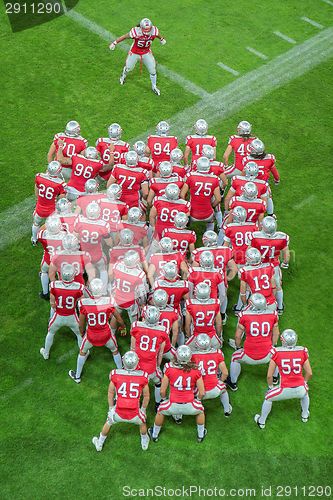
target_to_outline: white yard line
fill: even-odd
[[[28,387],[34,383],[32,382],[34,382],[32,378],[27,378],[22,382],[6,392],[5,394],[1,395],[0,400],[4,401],[11,397],[16,395],[20,392],[24,390]]]
[[[287,42],[291,44],[295,44],[298,42],[292,38],[284,34],[279,31],[274,31],[273,34],[274,34],[278,37]]]
[[[217,64],[219,67],[232,74],[235,76],[238,76],[239,74],[240,73],[236,70],[228,66],[221,62],[218,62]]]
[[[333,6],[333,1],[329,0],[322,0],[322,1],[331,6]]]
[[[305,198],[293,207],[294,210],[298,210],[309,204],[313,202],[316,197],[316,196],[312,194]]]
[[[270,61],[266,64],[244,75],[192,106],[167,119],[172,126],[172,130],[182,142],[186,136],[192,129],[194,122],[199,118],[205,118],[212,125],[234,114],[252,103],[261,99],[272,91],[299,77],[333,56],[333,28],[327,28],[303,43],[295,46],[285,53]],[[7,209],[0,214],[0,249],[22,238],[30,229],[32,209],[34,201],[32,196],[20,203]],[[151,131],[147,131],[132,140],[145,139]]]
[[[56,364],[60,364],[64,361],[72,357],[79,352],[78,347],[74,348],[69,350],[58,358],[57,357]],[[76,359],[74,358],[73,358],[74,360]]]
[[[304,16],[300,19],[315,27],[319,29],[323,29],[324,27],[323,25],[307,17]]]
[[[261,52],[251,47],[247,46],[246,49],[248,51],[254,55],[258,57],[263,60],[268,60],[268,56],[267,56]]]
[[[117,36],[81,14],[73,10],[65,11],[65,15],[88,30],[96,34],[109,43],[117,38]],[[192,82],[161,64],[158,64],[158,71],[187,91],[202,98],[209,96],[210,94],[206,91]],[[120,49],[127,52],[131,45],[125,42],[123,42],[117,46],[115,50]],[[119,76],[121,72],[121,68],[119,68]],[[110,57],[112,56],[112,52],[110,52]]]

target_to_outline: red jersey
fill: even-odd
[[[118,245],[113,247],[112,247],[109,252],[109,260],[110,264],[114,264],[119,261],[123,260],[124,256],[127,251],[132,250],[136,251],[139,255],[140,259],[141,264],[142,263],[146,261],[146,257],[144,251],[142,247],[138,245],[130,245],[124,246]]]
[[[61,222],[62,228],[62,229],[68,233],[73,233],[76,219],[77,219],[78,214],[69,212],[71,213],[69,213],[63,214],[58,216]]]
[[[215,189],[219,187],[219,179],[215,175],[196,172],[193,171],[187,174],[185,181],[189,188],[191,204],[191,217],[201,220],[210,218],[214,212],[211,199],[214,194]]]
[[[243,170],[246,164],[251,161],[255,162],[259,166],[259,171],[257,179],[261,179],[267,182],[270,178],[270,174],[272,174],[275,181],[279,181],[280,177],[277,169],[275,163],[275,156],[272,154],[265,154],[265,156],[261,158],[256,158],[249,155],[244,157],[242,161],[242,166],[241,170]]]
[[[180,302],[189,291],[189,283],[185,280],[179,280],[171,281],[164,278],[155,280],[154,286],[154,290],[159,289],[164,289],[167,293],[169,298],[168,302],[169,306],[173,307],[177,310],[179,310]]]
[[[118,306],[122,308],[127,308],[134,304],[136,300],[147,288],[146,276],[141,268],[128,269],[121,261],[115,264],[113,268],[113,280],[112,287],[115,301]]]
[[[176,251],[171,251],[173,252],[167,253],[158,252],[153,254],[152,254],[149,260],[150,265],[153,265],[155,268],[155,273],[158,277],[160,275],[165,264],[168,263],[172,262],[172,263],[176,264],[178,271],[179,272],[181,264],[183,260],[183,259],[180,253]]]
[[[159,164],[163,161],[170,161],[170,152],[174,149],[178,147],[178,141],[177,137],[173,136],[166,136],[150,135],[147,140],[147,146],[151,153],[151,157],[154,163],[155,168],[155,172]]]
[[[238,323],[244,327],[246,335],[244,345],[244,351],[251,359],[261,359],[266,357],[269,353],[272,347],[272,333],[274,325],[278,322],[278,316],[276,311],[272,312],[267,311],[259,312],[254,312],[248,307],[239,313],[239,318]]]
[[[55,312],[61,316],[65,316],[76,315],[76,307],[77,303],[82,296],[83,295],[84,285],[77,282],[65,283],[62,281],[53,281],[50,285],[50,292],[55,298]]]
[[[58,275],[59,279],[62,279],[62,269],[64,265],[70,264],[74,267],[75,271],[75,276],[74,281],[79,283],[84,284],[83,274],[85,270],[86,265],[91,263],[91,258],[89,254],[80,250],[76,251],[71,251],[61,250],[54,253],[51,259],[51,263],[56,267],[56,271]]]
[[[244,198],[241,196],[233,196],[230,201],[229,208],[231,211],[234,207],[239,206],[244,207],[247,213],[247,217],[246,222],[252,222],[257,223],[258,220],[261,214],[264,214],[266,211],[266,202],[263,200],[258,198],[249,200]]]
[[[90,255],[93,263],[95,263],[102,259],[103,257],[102,241],[110,236],[110,228],[109,224],[102,220],[91,220],[79,215],[76,220],[74,227],[74,231],[78,234],[80,241],[80,245],[82,250],[88,252]]]
[[[246,183],[250,181],[250,179],[244,176],[239,176],[239,175],[233,177],[231,183],[231,188],[234,192],[234,196],[241,196],[243,192],[243,188]],[[256,185],[258,192],[258,198],[261,198],[262,196],[270,194],[270,189],[269,185],[266,181],[258,179],[251,179],[251,183],[252,182]]]
[[[38,192],[36,205],[35,212],[39,217],[45,218],[55,212],[56,206],[57,197],[60,195],[65,194],[65,190],[66,186],[62,179],[55,177],[51,177],[44,173],[37,173],[35,179],[35,184],[37,188]]]
[[[264,263],[257,266],[246,265],[239,270],[239,276],[240,280],[244,280],[250,289],[251,294],[256,293],[260,293],[264,295],[266,299],[268,305],[273,304],[275,300],[271,283],[271,280],[274,275],[274,268],[273,264],[268,263]]]
[[[99,172],[104,165],[102,161],[95,159],[88,159],[81,155],[72,155],[72,169],[71,176],[68,182],[68,186],[75,188],[78,192],[84,193],[85,189],[85,185],[86,181],[97,176]]]
[[[61,150],[65,158],[70,158],[74,155],[80,154],[82,151],[88,147],[88,141],[80,136],[76,137],[70,137],[63,133],[59,133],[54,136],[53,142],[56,148],[56,152],[58,152],[58,140],[64,141],[64,149]],[[71,165],[61,165],[65,168],[71,168]]]
[[[247,138],[236,135],[232,135],[229,139],[228,144],[232,147],[234,154],[234,167],[239,170],[242,171],[244,167],[242,163],[243,158],[251,152],[249,146],[251,142],[255,139],[255,136]]]
[[[272,348],[272,359],[276,364],[278,368],[280,376],[280,388],[304,386],[305,382],[302,372],[303,365],[308,359],[308,351],[306,347],[301,346],[297,346],[291,349],[280,347]]]
[[[221,350],[220,349],[216,350],[211,350],[207,352],[199,352],[193,353],[192,357],[192,361],[197,364],[200,371],[202,375],[204,386],[206,392],[211,390],[215,388],[220,382],[217,375],[220,363],[224,362],[224,356]]]
[[[155,177],[151,179],[150,184],[150,188],[154,193],[155,196],[163,196],[165,193],[165,189],[168,185],[172,183],[177,185],[179,187],[180,191],[184,184],[184,180],[177,174],[173,173],[170,177]]]
[[[172,165],[172,170],[173,174],[177,174],[180,178],[184,179],[186,175],[187,171],[185,167],[184,166],[179,164],[175,164],[171,163]]]
[[[196,383],[201,377],[201,373],[199,369],[192,369],[189,371],[184,371],[181,367],[175,366],[171,363],[167,363],[164,368],[164,374],[168,377],[170,385],[170,390],[169,399],[171,403],[187,403],[191,402],[195,399],[194,392],[196,388]]]
[[[135,54],[143,55],[151,51],[150,47],[153,40],[159,35],[159,31],[157,27],[152,26],[150,33],[148,34],[143,33],[140,27],[136,26],[131,29],[129,33],[130,38],[134,41],[129,51]]]
[[[218,293],[218,288],[220,284],[224,283],[225,280],[223,271],[219,268],[205,269],[201,267],[191,267],[189,271],[188,279],[189,283],[192,283],[194,289],[198,283],[204,282],[208,284],[211,288],[211,299],[217,299],[219,294]]]
[[[121,140],[116,140],[108,138],[99,138],[96,142],[96,148],[100,154],[101,160],[103,164],[107,164],[110,162],[111,154],[109,149],[111,144],[115,145],[114,146],[113,156],[114,158],[114,163],[120,162],[121,155],[123,155],[129,151],[130,146],[128,143]],[[100,172],[99,176],[105,180],[108,180],[111,174],[111,170],[104,172]]]
[[[130,335],[135,339],[135,351],[139,358],[139,367],[150,375],[154,373],[157,369],[158,354],[162,343],[169,339],[167,329],[162,325],[149,325],[147,322],[137,321],[132,324]]]
[[[224,271],[225,276],[226,274],[226,267],[228,263],[233,257],[233,253],[231,247],[221,246],[215,246],[211,247],[209,246],[197,248],[192,252],[192,256],[194,261],[198,263],[200,259],[200,255],[205,251],[209,251],[213,253],[214,259],[214,267]]]
[[[174,250],[178,252],[183,256],[186,256],[190,245],[194,245],[196,241],[196,235],[195,231],[187,229],[169,228],[163,229],[162,237],[170,237],[172,240]]]
[[[164,196],[159,196],[154,198],[153,205],[156,208],[157,214],[155,229],[155,232],[159,240],[162,236],[163,230],[174,227],[174,218],[179,211],[183,212],[189,215],[191,206],[189,202],[181,199],[175,200],[169,200]]]
[[[84,193],[84,194],[78,197],[76,201],[76,205],[81,209],[81,214],[86,217],[86,209],[89,203],[93,201],[97,202],[98,204],[102,200],[105,195],[102,193]]]
[[[50,264],[50,260],[54,253],[58,250],[63,250],[62,240],[66,234],[64,231],[61,231],[56,235],[49,233],[46,229],[38,231],[37,240],[42,244],[44,251],[43,258],[42,262],[48,265]]]
[[[209,145],[215,148],[217,144],[217,140],[215,136],[209,135],[203,135],[205,136],[198,135],[194,134],[196,135],[188,135],[186,139],[186,146],[187,146],[191,149],[192,157],[192,162],[202,156],[202,150],[204,145]]]
[[[167,306],[165,309],[160,309],[160,316],[159,323],[165,327],[167,332],[170,333],[172,328],[173,324],[178,321],[179,317],[177,310],[175,308]]]
[[[244,223],[233,223],[227,224],[224,228],[225,232],[225,236],[224,238],[225,242],[231,243],[233,256],[234,260],[236,264],[241,265],[245,264],[245,254],[246,250],[250,244],[250,238],[253,232],[258,231],[258,225],[252,222],[246,222]]]
[[[251,247],[256,248],[259,250],[262,256],[262,262],[270,262],[275,266],[279,266],[279,258],[281,251],[289,245],[289,236],[285,233],[281,232],[277,232],[272,235],[268,235],[262,231],[256,231],[250,235],[249,239]]]
[[[186,301],[186,311],[191,315],[192,319],[192,335],[196,336],[202,333],[208,334],[211,338],[216,335],[215,322],[216,317],[220,311],[220,304],[219,300],[215,299],[210,299],[205,302],[199,301],[195,299],[191,299]]]
[[[112,171],[112,176],[116,181],[122,188],[122,194],[120,200],[126,203],[130,207],[139,207],[140,193],[141,185],[148,182],[148,172],[139,167],[129,167],[118,163],[114,167]]]
[[[139,221],[134,223],[130,222],[127,220],[122,220],[117,226],[117,232],[119,232],[123,229],[130,229],[134,234],[133,244],[137,245],[142,243],[145,238],[147,238],[148,232],[148,227],[146,223],[142,221]]]
[[[102,346],[106,344],[111,337],[111,330],[109,322],[115,310],[115,305],[113,301],[110,297],[101,297],[96,299],[92,298],[83,298],[79,303],[79,312],[85,316],[87,325],[86,334],[87,340],[94,346]]]
[[[109,198],[103,197],[99,202],[101,210],[101,219],[108,223],[112,232],[116,232],[119,224],[123,217],[127,215],[129,207],[125,202],[118,200],[110,200]]]
[[[148,374],[141,370],[134,370],[128,371],[124,369],[115,369],[110,372],[110,381],[114,384],[116,392],[116,405],[115,409],[117,414],[123,419],[130,420],[138,415],[140,407],[140,399],[144,388],[148,383]]]
[[[215,160],[211,160],[210,163],[210,168],[209,173],[218,176],[216,177],[220,177],[220,175],[224,173],[224,164],[221,162]],[[191,170],[192,171],[196,172],[197,165],[197,161],[196,159],[193,163],[192,161]]]

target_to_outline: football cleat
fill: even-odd
[[[229,410],[226,412],[224,412],[224,416],[227,418],[231,415],[233,408],[231,404],[229,404]]]
[[[44,294],[42,291],[39,293],[39,297],[44,300],[49,301],[50,297],[49,293]]]
[[[265,424],[262,424],[259,422],[260,416],[261,415],[257,414],[254,416],[254,420],[256,424],[257,424],[260,429],[264,429],[265,428]]]
[[[100,444],[98,437],[96,437],[96,436],[92,438],[92,443],[93,443],[95,447],[98,452],[102,451],[103,445]]]
[[[141,436],[141,445],[142,450],[146,451],[148,449],[149,445],[149,437],[145,439],[144,438],[143,440]]]
[[[119,79],[120,85],[124,85],[125,81],[125,79],[126,77],[122,74]]]
[[[31,237],[31,242],[33,246],[37,246],[38,241],[33,237]]]
[[[301,419],[303,423],[307,423],[309,419],[310,415],[310,411],[308,414],[308,416],[304,417],[305,416],[301,416]]]
[[[234,392],[238,390],[238,387],[237,383],[233,383],[231,380],[230,376],[229,375],[225,381],[225,384]]]
[[[237,347],[234,339],[229,339],[228,342],[229,345],[232,349],[237,350]]]
[[[45,348],[42,347],[40,350],[40,353],[44,359],[44,360],[48,360],[49,358],[49,353],[46,352]]]
[[[178,425],[182,424],[182,419],[183,419],[182,415],[172,415],[172,417],[175,423]]]
[[[273,376],[273,385],[278,385],[279,383],[279,376]]]
[[[151,441],[156,442],[158,442],[158,437],[153,437],[153,428],[151,427],[149,428],[148,428],[147,432],[149,437]]]
[[[153,88],[152,86],[152,90],[156,95],[160,96],[160,91],[155,85]]]
[[[222,324],[224,325],[226,324],[228,319],[228,315],[225,313],[221,313],[222,319]]]
[[[200,443],[204,441],[202,440],[204,440],[206,436],[208,431],[207,431],[206,427],[204,430],[204,434],[203,437],[201,437],[197,436],[197,442]]]
[[[232,308],[233,313],[234,311],[235,316],[239,316],[238,315],[241,311],[243,309],[237,309],[237,304],[235,304]]]
[[[73,370],[69,370],[68,374],[69,376],[75,383],[79,384],[81,382],[81,378],[77,377],[76,376],[76,372]]]

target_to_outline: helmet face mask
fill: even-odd
[[[266,298],[265,298],[263,294],[259,293],[255,293],[251,295],[249,299],[249,303],[252,309],[256,311],[260,311],[261,312],[266,310],[267,306]]]
[[[133,150],[136,152],[139,157],[141,157],[145,155],[146,146],[144,142],[142,141],[137,141],[133,146]]]
[[[120,245],[125,246],[132,245],[133,243],[134,236],[134,232],[129,229],[122,229],[120,232],[119,237],[120,241]]]
[[[178,274],[178,270],[176,264],[173,262],[168,262],[162,267],[161,272],[164,277],[169,280],[174,280],[177,278]]]
[[[180,148],[174,148],[170,153],[170,162],[177,164],[180,163],[183,158],[183,153]]]
[[[80,243],[78,239],[74,234],[68,233],[63,237],[62,243],[64,250],[69,251],[78,251],[80,246]]]
[[[143,18],[140,22],[140,27],[143,33],[147,35],[148,34],[150,34],[152,27],[153,26],[151,21],[147,18]]]
[[[215,152],[213,147],[209,145],[205,144],[202,149],[202,155],[212,161],[215,157]]]
[[[247,213],[245,208],[240,206],[235,206],[232,211],[233,221],[237,223],[241,223],[245,222],[247,217]]]
[[[57,212],[60,214],[66,214],[71,213],[71,202],[65,198],[59,198],[61,199],[57,200],[56,205]]]
[[[217,242],[218,236],[216,232],[211,230],[209,230],[204,233],[202,238],[202,242],[205,247],[210,246],[217,246]]]
[[[90,159],[97,159],[98,157],[98,152],[96,148],[92,146],[90,146],[86,148],[83,153],[85,157],[85,158]]]
[[[98,191],[99,185],[96,179],[90,179],[86,181],[85,186],[85,192],[88,193],[97,193]]]
[[[207,134],[208,130],[208,126],[207,122],[203,119],[198,119],[200,120],[197,120],[194,126],[195,131],[196,133],[197,134],[202,136]]]
[[[289,348],[291,349],[297,345],[298,337],[295,331],[291,329],[287,329],[282,332],[280,336],[281,342],[283,347]]]
[[[194,291],[194,295],[197,300],[201,302],[204,302],[210,299],[211,292],[211,288],[206,282],[202,282],[197,284]]]
[[[95,220],[99,219],[101,215],[101,210],[100,206],[97,202],[93,201],[87,205],[86,210],[86,216],[88,219]]]
[[[137,207],[131,207],[128,212],[128,221],[132,223],[136,223],[139,222],[140,218],[142,217],[142,213],[140,209]]]
[[[159,242],[159,245],[161,249],[162,253],[171,253],[173,250],[173,243],[171,238],[167,237],[163,237]]]
[[[214,256],[212,252],[210,251],[205,251],[201,253],[199,259],[200,266],[206,269],[212,269],[214,266]]]
[[[245,176],[249,178],[255,178],[257,177],[259,172],[259,168],[257,164],[255,162],[251,161],[245,165],[244,170]]]
[[[136,268],[140,263],[140,258],[138,252],[137,252],[133,250],[130,250],[125,253],[123,262],[125,266],[131,269]]]
[[[244,121],[239,122],[238,126],[237,127],[237,134],[243,137],[249,137],[251,133],[252,127],[252,126],[249,122],[244,120]]]
[[[55,215],[50,215],[46,220],[46,228],[48,232],[52,234],[59,234],[62,228],[61,222],[59,216]]]
[[[170,162],[168,161],[164,161],[160,163],[158,167],[160,174],[160,175],[162,178],[166,178],[170,177],[173,171],[173,168]]]
[[[262,223],[262,231],[266,234],[270,236],[274,235],[277,229],[277,223],[275,218],[271,216],[267,216],[263,218]]]
[[[121,136],[122,132],[122,130],[121,126],[117,123],[112,123],[108,128],[108,132],[109,138],[115,140],[119,140]]]
[[[62,281],[66,283],[70,283],[73,282],[74,279],[76,274],[74,266],[70,264],[66,264],[62,266],[61,271]]]
[[[197,336],[195,340],[196,345],[200,350],[204,351],[209,350],[211,346],[211,342],[210,337],[206,334],[202,333]]]
[[[265,151],[265,147],[263,142],[259,139],[257,138],[252,141],[249,146],[250,154],[255,157],[263,155]]]
[[[156,127],[156,131],[157,135],[161,136],[165,136],[169,133],[170,129],[169,123],[165,121],[160,121],[157,125]]]
[[[120,185],[113,183],[115,184],[111,184],[107,189],[107,197],[111,200],[113,201],[118,200],[121,198],[122,192],[122,188]]]
[[[256,184],[252,182],[248,182],[244,185],[243,190],[243,197],[247,199],[256,199],[258,194],[258,190]]]
[[[168,296],[167,292],[163,289],[158,289],[154,291],[152,298],[153,304],[157,307],[161,309],[167,308],[166,307],[168,303]]]
[[[139,359],[137,353],[133,351],[128,351],[123,355],[122,359],[122,363],[125,370],[130,371],[135,370],[137,367],[139,363]]]
[[[185,212],[178,212],[174,218],[174,223],[175,227],[179,229],[183,229],[187,226],[189,219]]]
[[[207,157],[203,156],[199,158],[198,158],[196,162],[196,170],[199,172],[204,173],[208,173],[210,169],[210,161]]]
[[[49,176],[54,177],[59,177],[59,176],[61,173],[62,167],[59,161],[54,160],[50,162],[47,167],[47,172]]]
[[[90,282],[89,287],[91,294],[94,298],[98,298],[102,296],[104,291],[104,287],[103,282],[102,280],[98,278],[95,278]]]
[[[131,150],[126,153],[125,154],[125,159],[126,165],[132,167],[136,167],[138,163],[138,157],[137,153],[133,150]]]
[[[145,322],[151,325],[155,325],[159,322],[160,316],[160,311],[158,307],[154,306],[147,306],[144,310],[144,314],[143,312]]]
[[[245,256],[247,266],[248,265],[259,265],[261,262],[261,254],[259,250],[255,248],[248,248],[246,251]]]
[[[171,183],[172,184],[168,184],[165,189],[165,197],[169,200],[179,200],[180,190],[177,184]]]
[[[70,120],[66,125],[65,130],[65,135],[69,137],[78,137],[80,134],[80,126],[78,122],[74,120]]]

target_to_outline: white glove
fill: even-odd
[[[283,269],[288,269],[289,267],[289,263],[281,262],[280,268],[281,267]]]
[[[111,51],[115,50],[117,43],[118,42],[113,41],[115,42],[112,42],[109,46],[110,50],[113,50]]]
[[[146,408],[145,408],[142,406],[141,405],[140,411],[144,414],[146,415]]]
[[[160,41],[161,45],[165,45],[166,44],[166,40],[164,38],[160,39]]]

